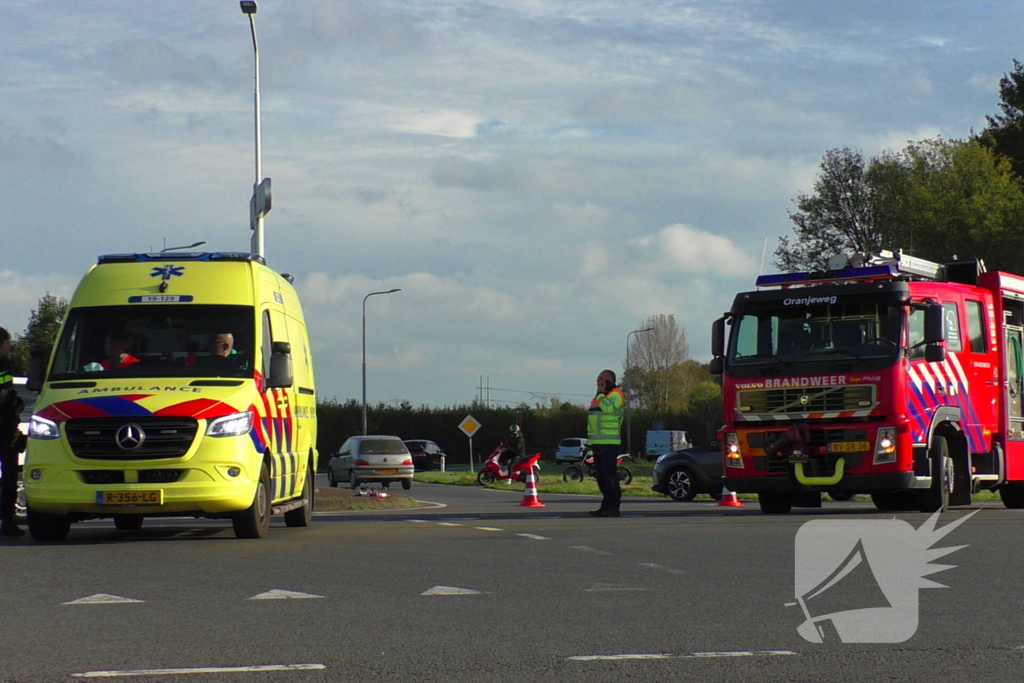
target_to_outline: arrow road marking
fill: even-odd
[[[273,589],[246,599],[249,600],[291,599],[307,599],[324,598],[324,596],[280,589]]]
[[[477,590],[455,587],[438,585],[422,593],[423,596],[442,595],[471,595],[482,594],[482,592]]]
[[[65,605],[94,604],[107,604],[130,603],[141,603],[146,601],[107,594],[100,593],[94,595],[63,603]]]

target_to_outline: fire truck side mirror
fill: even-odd
[[[930,363],[941,362],[945,360],[946,356],[946,348],[937,344],[930,344],[925,347],[925,360]]]
[[[724,317],[715,320],[712,326],[711,345],[712,356],[718,358],[724,355],[725,321]]]
[[[714,356],[709,363],[708,370],[710,374],[717,376],[723,374],[724,365],[722,356]]]
[[[934,303],[928,306],[925,312],[925,338],[924,340],[926,344],[937,344],[945,341],[945,318],[944,309],[941,304]]]

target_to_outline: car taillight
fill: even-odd
[[[407,459],[401,464],[409,466],[413,464],[412,458],[411,457]]]
[[[356,459],[355,461],[355,465],[364,466],[368,466],[369,464],[368,460],[362,459]]]

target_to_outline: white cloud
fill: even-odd
[[[656,233],[631,240],[647,258],[651,266],[660,270],[677,269],[685,274],[706,274],[717,273],[728,276],[740,276],[756,273],[757,267],[753,260],[728,238],[681,224],[664,227]]]

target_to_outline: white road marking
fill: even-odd
[[[503,531],[503,529],[491,527],[474,527],[475,529],[487,531],[491,531],[498,532]]]
[[[640,563],[640,566],[659,570],[674,574],[684,574],[685,572],[681,570],[660,565],[652,563]]]
[[[307,599],[324,598],[324,596],[280,589],[273,589],[246,599],[249,600],[291,599]]]
[[[438,522],[438,524],[442,526],[457,527],[461,526],[463,525],[459,523],[443,522]]]
[[[225,673],[316,670],[326,669],[325,664],[312,663],[308,664],[270,665],[228,667],[202,667],[188,668],[93,671],[78,673],[71,673],[72,677],[81,678],[102,678],[171,675],[206,674]]]
[[[519,533],[515,535],[536,540],[551,540],[550,538],[538,535],[526,533]]]
[[[419,519],[409,519],[405,521],[416,523],[428,523],[429,520]]]
[[[567,660],[578,661],[640,660],[682,659],[691,658],[725,658],[771,656],[796,656],[796,652],[785,650],[767,650],[763,651],[735,651],[713,652],[700,652],[684,654],[663,653],[659,654],[633,654],[603,655],[569,656]]]
[[[146,601],[139,600],[108,594],[99,593],[94,595],[63,603],[65,605],[94,604],[107,604],[130,603],[142,603]]]
[[[570,546],[571,548],[600,555],[611,555],[612,553],[605,551],[596,549],[586,546]]]
[[[625,591],[646,591],[651,589],[640,587],[635,587],[612,585],[613,584],[596,583],[593,587],[585,590],[585,592]]]
[[[482,591],[478,591],[473,589],[469,589],[456,587],[438,585],[422,593],[423,596],[444,595],[471,595],[482,594]]]

